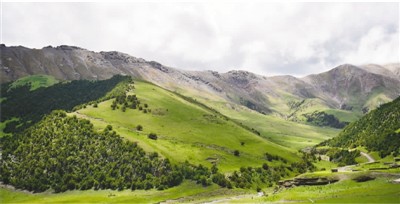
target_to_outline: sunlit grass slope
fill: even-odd
[[[278,144],[294,149],[303,149],[301,148],[312,146],[332,137],[336,136],[340,130],[331,128],[319,127],[303,124],[285,120],[281,118],[276,117],[269,115],[264,115],[257,113],[253,111],[245,110],[234,112],[230,110],[221,111],[226,115],[250,127],[254,128],[260,132],[262,136]]]
[[[54,76],[44,75],[31,75],[19,79],[12,83],[10,87],[11,89],[17,87],[25,85],[30,83],[31,85],[31,89],[29,90],[34,90],[41,87],[48,87],[58,83],[58,80],[53,77]]]
[[[290,161],[296,161],[298,157],[295,150],[280,146],[243,128],[231,121],[207,109],[187,101],[175,94],[151,84],[143,82],[136,82],[134,91],[128,94],[136,94],[142,105],[147,103],[152,113],[144,113],[137,109],[127,109],[125,113],[121,109],[113,110],[111,108],[112,99],[101,103],[95,108],[91,106],[73,113],[80,117],[89,119],[94,123],[96,128],[103,129],[106,125],[111,124],[118,133],[132,141],[136,141],[142,147],[147,151],[151,152],[155,151],[174,162],[183,162],[186,160],[194,164],[200,164],[211,166],[211,162],[216,162],[220,170],[224,172],[229,172],[238,169],[243,166],[260,166],[264,163],[268,163],[264,156],[266,152],[274,155],[278,155]],[[151,140],[146,135],[150,133],[155,133],[159,136],[157,140]],[[136,125],[143,125],[143,131],[136,131]],[[240,156],[234,156],[234,150],[239,150]],[[280,163],[275,161],[272,165],[277,165]]]
[[[230,103],[222,98],[214,96],[210,97],[206,95],[202,95],[194,90],[184,89],[180,89],[179,92],[183,94],[194,98],[212,108],[215,109],[224,115],[251,128],[255,129],[261,133],[261,136],[280,145],[296,150],[315,145],[325,140],[335,136],[341,131],[338,129],[323,127],[319,127],[290,121],[274,115],[264,115],[245,107]]]

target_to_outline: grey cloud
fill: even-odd
[[[117,3],[113,4],[101,3],[3,3],[3,43],[10,45],[21,45],[29,47],[39,48],[49,45],[69,44],[97,51],[118,50],[135,56],[157,61],[166,65],[183,69],[200,70],[212,69],[223,72],[233,69],[243,69],[265,75],[288,74],[300,76],[317,72],[321,72],[343,63],[361,64],[370,63],[386,63],[399,62],[399,3],[263,3],[259,2],[245,3],[210,3]]]

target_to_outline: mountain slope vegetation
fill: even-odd
[[[288,148],[299,150],[303,148],[317,144],[333,137],[339,133],[339,129],[326,127],[321,127],[305,124],[303,124],[289,120],[273,115],[265,115],[258,112],[236,104],[227,101],[222,98],[206,95],[199,97],[199,93],[191,89],[182,89],[178,91],[184,95],[191,97],[217,111],[235,121],[253,129],[260,133],[260,136],[268,140]]]
[[[1,175],[0,180],[6,184],[11,184],[17,188],[37,192],[53,189],[56,193],[68,190],[105,189],[149,189],[156,188],[160,190],[178,185],[185,179],[194,180],[207,187],[213,182],[223,187],[234,188],[258,188],[265,185],[271,185],[282,177],[295,173],[306,171],[310,164],[303,160],[293,151],[265,140],[252,131],[241,126],[220,114],[185,98],[148,83],[139,82],[132,86],[124,86],[124,91],[99,103],[95,102],[88,106],[78,106],[82,108],[68,115],[62,111],[55,111],[25,131],[1,138],[2,156],[0,160]],[[232,175],[228,177],[219,172],[219,167],[223,173],[234,171]],[[122,139],[116,132],[120,133],[129,140]],[[196,154],[186,154],[192,151]],[[141,149],[142,144],[146,150]],[[89,120],[93,121],[94,125]]]
[[[0,168],[2,173],[0,179],[4,184],[11,184],[17,188],[37,192],[41,192],[51,188],[56,192],[63,192],[67,190],[108,189],[147,189],[156,188],[160,190],[181,184],[184,178],[198,180],[209,177],[211,173],[207,168],[200,166],[195,166],[184,163],[179,166],[173,165],[166,159],[159,158],[157,153],[146,154],[137,144],[125,140],[115,133],[110,125],[100,132],[94,130],[92,124],[87,120],[68,116],[62,111],[55,111],[41,121],[22,133],[1,139],[2,155],[0,159]]]
[[[75,81],[58,83],[48,87],[43,87],[32,90],[33,84],[29,83],[18,86],[15,85],[16,82],[1,85],[2,98],[1,105],[1,123],[11,119],[12,121],[7,124],[4,130],[9,133],[18,130],[22,130],[40,120],[45,114],[49,114],[53,110],[60,109],[70,111],[76,106],[93,101],[106,99],[112,97],[117,93],[121,91],[125,91],[124,87],[131,82],[131,78],[117,75],[107,80],[96,81],[80,80]],[[36,76],[33,76],[34,79],[26,79],[23,81],[30,81],[35,80]],[[116,88],[119,83],[120,88]]]
[[[372,111],[357,121],[350,124],[336,137],[324,143],[332,146],[345,147],[347,148],[357,146],[364,146],[370,151],[375,151],[379,152],[380,156],[383,157],[393,153],[394,157],[400,154],[400,135],[399,131],[400,127],[400,97],[395,100],[386,104],[381,105],[378,109]]]
[[[113,100],[111,99],[97,104],[97,107],[89,106],[78,110],[70,114],[90,120],[98,130],[104,129],[108,124],[112,125],[117,133],[130,140],[136,142],[148,152],[157,152],[162,156],[168,158],[174,163],[188,161],[196,165],[201,164],[209,167],[213,164],[217,164],[219,169],[223,172],[231,172],[243,166],[260,166],[264,163],[269,163],[264,153],[280,156],[289,162],[297,162],[300,158],[295,151],[276,144],[239,125],[228,118],[171,92],[149,83],[136,81],[135,88],[128,92],[127,96],[136,96],[139,103],[135,109],[129,108],[123,109],[123,103],[113,110]],[[157,134],[157,140],[149,139],[148,135],[152,133]],[[284,163],[278,160],[270,163],[274,166]],[[237,149],[240,155],[234,155]],[[140,125],[140,130],[136,129]]]

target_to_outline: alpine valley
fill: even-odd
[[[341,65],[326,72],[313,74],[301,78],[290,76],[262,76],[247,71],[235,70],[224,73],[213,71],[185,71],[115,51],[109,52],[95,52],[68,45],[38,49],[1,45],[0,50],[1,113],[0,128],[0,203],[59,203],[63,202],[152,203],[201,203],[308,202],[400,203],[400,64]]]

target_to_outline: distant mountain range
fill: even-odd
[[[291,120],[298,121],[306,120],[307,113],[318,111],[324,111],[335,116],[343,121],[353,121],[364,113],[394,99],[400,95],[400,64],[370,65],[357,66],[346,64],[336,67],[329,71],[300,78],[286,75],[269,77],[257,75],[246,71],[230,71],[226,73],[219,73],[215,71],[186,71],[165,66],[155,61],[148,61],[119,52],[95,52],[72,46],[45,47],[41,49],[32,49],[20,46],[14,47],[7,47],[3,43],[0,47],[1,54],[0,69],[0,83],[12,81],[28,75],[44,74],[53,76],[60,80],[95,79],[106,79],[118,74],[132,76],[137,79],[148,81],[173,91],[179,92],[201,100],[210,100],[242,105],[264,114],[271,114]]]

